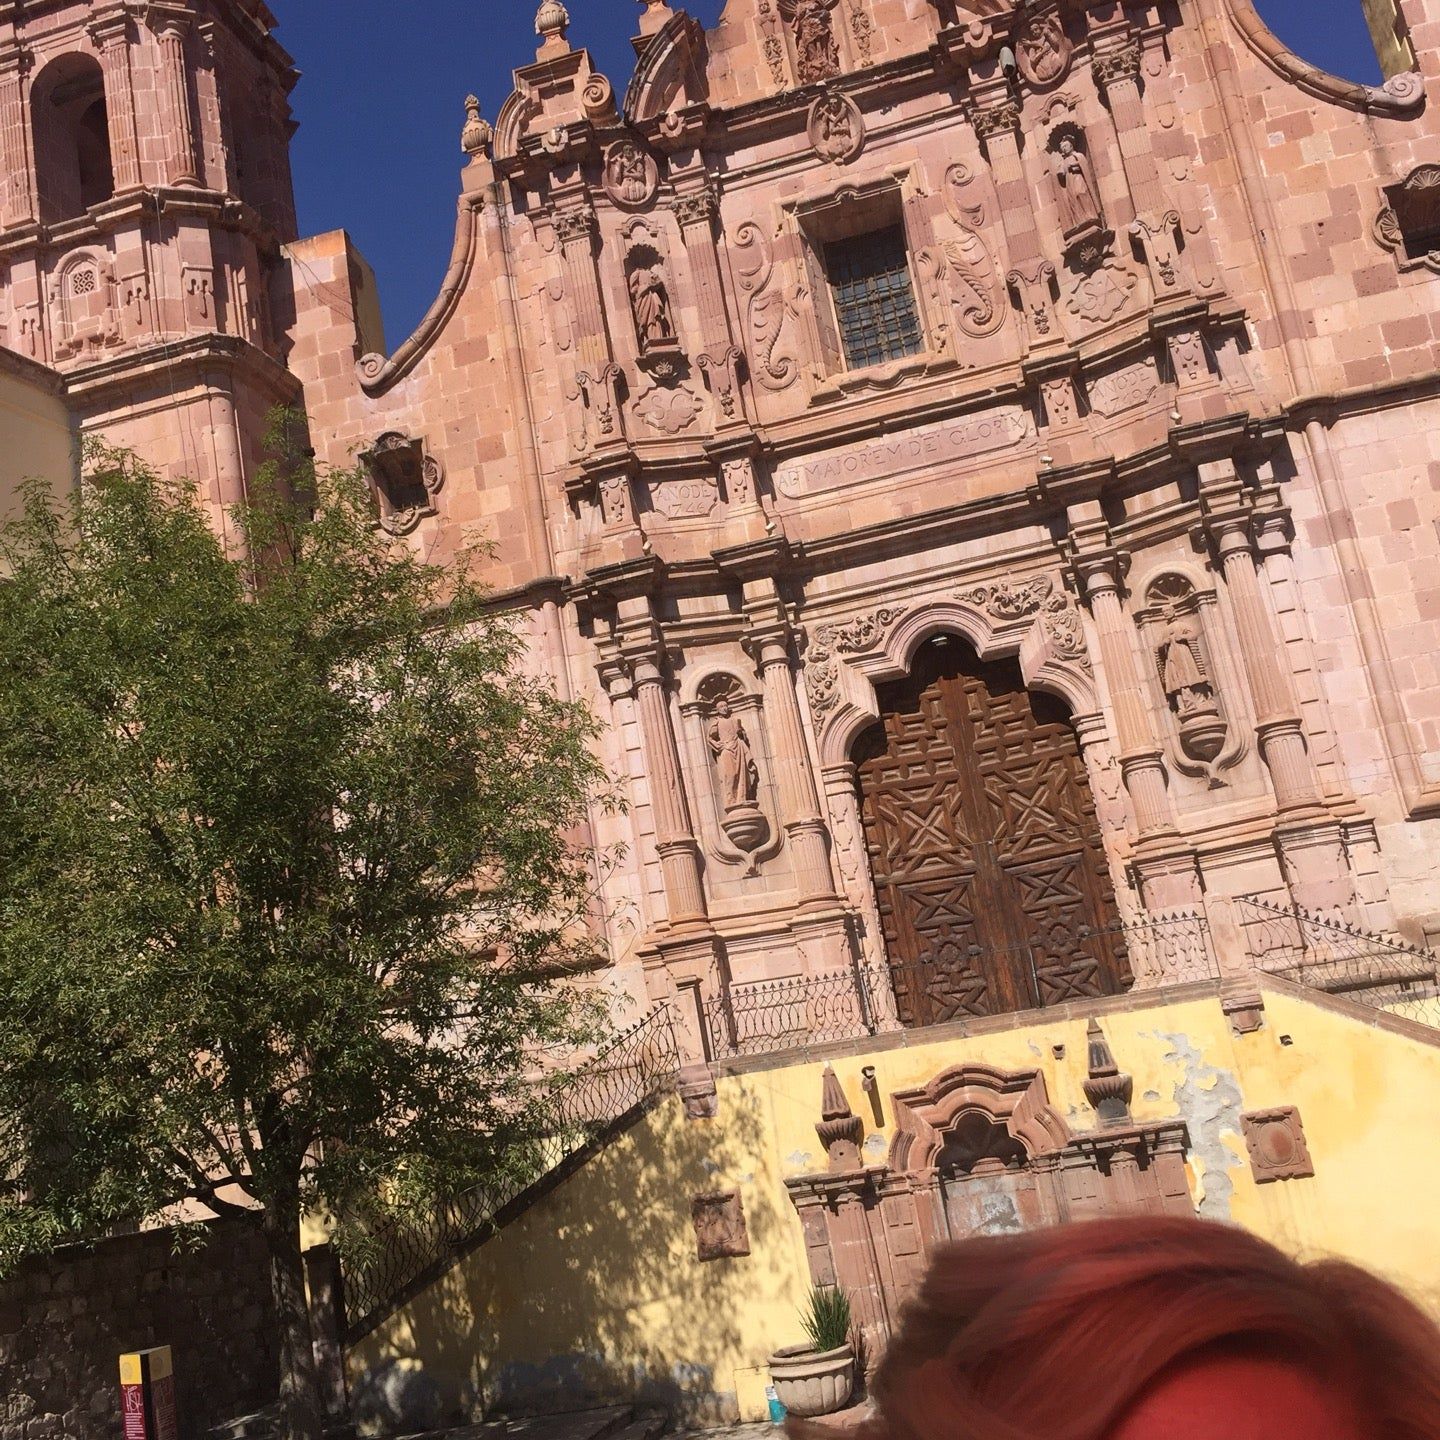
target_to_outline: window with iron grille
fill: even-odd
[[[904,228],[899,224],[825,245],[826,269],[834,302],[846,364],[853,370],[917,354],[922,348],[922,335],[908,264]]]

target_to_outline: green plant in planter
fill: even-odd
[[[805,1308],[801,1312],[802,1325],[816,1351],[822,1353],[835,1350],[849,1343],[852,1316],[849,1300],[843,1290],[833,1286],[812,1288]]]

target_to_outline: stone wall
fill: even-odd
[[[150,1231],[107,1240],[92,1249],[70,1248],[45,1261],[31,1261],[0,1285],[0,1440],[118,1440],[121,1434],[117,1358],[122,1352],[164,1344],[173,1346],[181,1440],[196,1440],[216,1423],[254,1410],[276,1398],[277,1376],[273,1315],[263,1243],[257,1229],[232,1222],[210,1226],[208,1243],[195,1250],[177,1251],[169,1231]]]

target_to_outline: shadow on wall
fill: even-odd
[[[1301,0],[1251,0],[1258,15],[1281,42],[1300,58],[1328,72],[1354,82],[1379,86],[1384,78],[1361,0]],[[1376,11],[1393,16],[1395,0],[1366,0]]]
[[[687,1421],[735,1420],[734,1368],[762,1365],[775,1344],[801,1339],[794,1315],[805,1272],[799,1225],[769,1153],[765,1092],[732,1086],[724,1090],[720,1120],[684,1120],[679,1099],[668,1098],[585,1167],[490,1240],[358,1346],[351,1365],[356,1418],[363,1431],[422,1429],[486,1414],[561,1412],[621,1401],[658,1406]],[[734,1191],[742,1199],[751,1254],[701,1262],[692,1219],[694,1198]],[[791,1316],[796,1333],[771,1343],[770,1332],[779,1316]]]

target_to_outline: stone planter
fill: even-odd
[[[851,1344],[835,1349],[819,1353],[807,1345],[786,1347],[775,1353],[769,1361],[770,1374],[779,1399],[789,1414],[808,1419],[842,1410],[850,1400],[855,1385],[855,1355]]]

